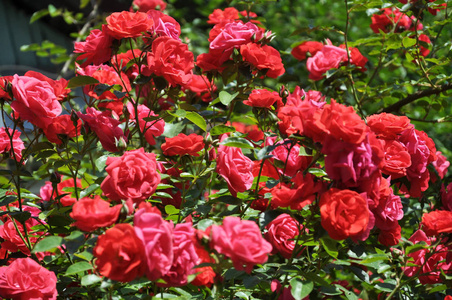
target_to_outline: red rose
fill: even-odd
[[[325,105],[323,111],[318,111],[321,119],[317,120],[322,124],[318,127],[324,126],[331,137],[352,144],[359,144],[364,141],[365,137],[367,136],[368,128],[366,124],[352,107],[337,103],[333,98],[330,104]]]
[[[228,7],[223,10],[219,9],[216,9],[209,15],[207,23],[210,24],[228,23],[233,22],[238,19],[239,19],[239,12],[236,8],[232,7]]]
[[[194,57],[192,52],[188,50],[188,46],[180,41],[167,36],[163,36],[154,40],[152,44],[152,52],[148,54],[147,60],[148,66],[143,70],[143,74],[147,76],[154,74],[165,78],[171,86],[185,85],[192,79],[194,64]]]
[[[306,59],[307,53],[311,54],[310,55],[310,56],[314,56],[318,51],[322,50],[323,46],[325,46],[321,43],[316,41],[305,41],[292,49],[291,53],[296,59],[301,61],[302,60]]]
[[[144,274],[146,269],[146,264],[144,260],[145,254],[143,242],[138,237],[135,233],[134,228],[129,224],[118,224],[106,231],[105,234],[99,236],[96,245],[93,250],[94,257],[96,258],[95,262],[96,268],[100,274],[114,280],[125,282],[129,282]]]
[[[409,277],[416,276],[419,280],[421,284],[433,284],[443,282],[440,276],[441,270],[450,275],[452,264],[450,257],[450,249],[442,244],[440,244],[432,249],[424,249],[408,254],[409,257],[414,259],[409,261],[411,266],[404,268],[405,275]],[[430,245],[435,242],[435,239],[429,238],[426,235],[422,230],[418,230],[410,237],[409,241],[415,244],[423,241]]]
[[[405,176],[407,168],[411,166],[411,157],[406,147],[401,143],[397,141],[393,140],[385,141],[385,164],[382,172],[386,174],[391,175],[394,179]]]
[[[85,42],[75,42],[74,47],[74,53],[82,53],[77,58],[77,60],[82,60],[86,59],[81,66],[84,67],[90,64],[99,65],[104,63],[110,60],[112,53],[112,47],[111,49],[113,38],[109,35],[105,33],[108,31],[106,24],[102,25],[102,30],[97,29],[93,29],[87,37]]]
[[[80,135],[81,131],[81,122],[78,118],[77,122],[77,127],[75,127],[70,115],[60,115],[54,119],[52,123],[47,126],[44,130],[45,135],[50,142],[60,145],[62,144],[62,139],[59,137],[63,137],[71,138]]]
[[[96,195],[93,199],[88,197],[83,198],[74,204],[70,216],[76,221],[73,225],[84,231],[90,232],[103,227],[107,227],[111,225],[117,221],[122,205],[117,205],[111,208],[109,202],[103,200],[100,196]]]
[[[150,10],[160,9],[161,11],[165,10],[165,9],[167,5],[163,0],[134,0],[130,9],[131,12],[133,12],[133,8],[134,6],[138,7],[138,11],[141,12],[147,12]]]
[[[360,51],[356,48],[352,47],[348,47],[348,49],[350,56],[350,63],[356,66],[362,71],[366,71],[365,65],[368,61],[368,59],[360,53]],[[339,47],[343,49],[347,48],[346,47],[345,44],[341,44]],[[344,62],[347,62],[348,60],[348,55],[344,60]]]
[[[165,156],[173,156],[177,155],[182,156],[184,155],[199,156],[198,152],[204,149],[205,145],[203,141],[203,136],[198,135],[194,133],[187,136],[187,135],[181,133],[175,137],[171,138],[165,138],[165,143],[162,144],[161,148]]]
[[[378,237],[378,241],[383,245],[389,247],[394,246],[398,244],[401,238],[401,228],[398,224],[395,228],[388,230],[381,230]]]
[[[373,14],[371,18],[372,22],[370,26],[375,33],[379,33],[379,29],[387,33],[393,30],[393,26],[397,24],[396,32],[400,32],[404,31],[409,30],[412,24],[412,21],[409,16],[401,12],[397,9],[390,8],[382,9],[382,14]]]
[[[7,89],[8,83],[9,85],[13,78],[13,76],[2,76],[4,77],[0,77],[0,99],[4,98],[5,99],[11,100],[11,98],[9,94],[6,89]]]
[[[20,161],[22,157],[21,151],[25,149],[25,148],[24,144],[20,137],[21,133],[20,131],[16,130],[14,131],[10,128],[4,129],[6,128],[0,127],[0,153],[4,153],[5,152],[9,153],[11,158],[15,159],[16,161]],[[11,149],[11,142],[10,138],[7,133],[6,130],[8,130],[9,134],[10,136],[11,134],[13,149]]]
[[[254,107],[258,107],[271,108],[271,107],[276,101],[278,104],[278,106],[282,105],[282,99],[277,92],[272,92],[268,90],[264,89],[254,89],[249,96],[248,100],[243,101],[244,104],[247,105]]]
[[[11,252],[15,252],[20,251],[29,257],[30,253],[30,250],[24,242],[21,236],[25,236],[24,228],[22,224],[16,221],[9,219],[2,225],[0,225],[0,237],[4,240],[1,244],[1,248],[7,249]],[[31,232],[32,223],[31,218],[25,222],[27,232]],[[14,221],[17,227],[20,232],[20,234],[17,231],[14,225]],[[36,242],[36,237],[32,238],[32,242]]]
[[[249,62],[253,66],[259,70],[266,70],[266,76],[273,78],[276,78],[284,73],[285,71],[279,51],[272,47],[267,45],[260,45],[253,43],[249,43],[240,47],[240,52],[242,56],[244,61]]]
[[[266,228],[268,231],[265,235],[266,239],[272,244],[274,253],[280,253],[283,257],[287,258],[291,258],[295,247],[295,241],[296,237],[300,234],[300,229],[304,228],[297,221],[287,214],[281,214],[267,225]]]
[[[233,196],[237,196],[237,192],[243,192],[251,188],[254,178],[252,173],[253,167],[253,162],[248,157],[244,156],[240,148],[224,146],[220,145],[218,149],[217,167],[217,171],[227,182],[229,190]]]
[[[63,190],[64,188],[69,187],[74,188],[74,180],[71,178],[69,178],[64,180],[57,184],[57,189],[55,192],[51,182],[47,181],[44,186],[40,190],[40,196],[43,201],[49,201],[53,198],[54,199],[58,197],[59,200],[54,200],[60,202],[62,206],[70,206],[78,200],[76,198],[72,198],[71,193]],[[82,188],[82,183],[80,179],[76,179],[76,184],[78,189]]]
[[[55,274],[38,264],[37,262],[30,258],[18,258],[12,262],[9,266],[0,267],[0,296],[13,299],[29,300],[33,299],[52,300],[57,298],[58,293],[56,287],[57,279]]]
[[[367,229],[369,221],[369,212],[366,199],[364,198],[356,192],[349,190],[341,190],[333,188],[322,194],[319,204],[321,216],[321,225],[328,233],[331,238],[338,240],[342,240],[350,237],[352,238],[363,234]]]
[[[11,108],[18,114],[20,118],[29,122],[41,128],[45,128],[62,112],[62,108],[57,98],[51,85],[47,82],[31,77],[14,75],[12,82],[12,89],[15,100],[11,104]]]
[[[153,24],[153,20],[149,18],[147,14],[143,12],[136,12],[136,13],[125,11],[113,13],[106,18],[107,23],[108,33],[110,35],[116,39],[129,38],[135,38],[141,36],[142,32],[146,32]]]
[[[160,176],[157,170],[157,164],[154,153],[146,153],[143,148],[135,150],[127,151],[120,157],[108,157],[106,163],[106,170],[108,175],[101,184],[101,188],[105,196],[114,201],[125,200],[132,200],[135,204],[145,200],[155,193],[157,186],[160,182]]]
[[[156,280],[167,274],[173,263],[174,252],[173,251],[173,235],[174,227],[172,223],[162,219],[161,215],[151,212],[149,212],[144,209],[140,209],[135,213],[134,220],[134,228],[137,235],[144,245],[145,249],[145,253],[144,256],[147,262],[143,265],[146,265],[146,276],[151,280]]]
[[[422,226],[424,232],[429,236],[436,236],[442,233],[452,233],[452,212],[445,210],[435,210],[437,211],[432,211],[423,215],[422,220],[421,226]]]
[[[338,68],[342,61],[346,60],[347,56],[347,52],[345,50],[335,46],[329,45],[324,45],[324,47],[313,56],[308,58],[307,63],[307,68],[310,73],[308,78],[316,81],[322,79],[324,75],[328,70]]]
[[[203,266],[205,267],[195,268],[196,278],[189,283],[196,286],[205,286],[210,287],[214,283],[214,279],[216,275],[212,267],[210,266]],[[206,251],[199,243],[195,243],[196,251],[198,255],[198,260],[197,265],[204,263],[215,263],[214,259],[210,257],[209,252]]]
[[[215,225],[211,226],[211,247],[215,249],[216,251],[229,257],[233,263],[236,270],[244,270],[249,273],[250,273],[255,264],[262,264],[266,262],[273,246],[263,238],[259,228],[255,222],[247,220],[242,220],[238,217],[229,216],[224,218],[223,225],[219,226]]]
[[[121,150],[117,146],[123,146],[118,143],[123,142],[121,143],[125,144],[127,140],[122,129],[118,126],[121,122],[111,117],[112,113],[109,111],[105,111],[101,112],[89,106],[86,110],[86,114],[82,114],[81,112],[77,112],[77,114],[85,123],[96,135],[105,150],[112,152],[118,152]]]
[[[397,116],[392,114],[386,113],[380,113],[382,114],[372,115],[367,118],[367,124],[370,128],[377,136],[379,138],[388,140],[392,140],[397,139],[402,132],[407,129],[413,127],[410,123],[410,119],[405,116]]]

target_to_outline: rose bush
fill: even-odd
[[[0,132],[0,297],[17,299],[133,299],[137,298],[248,299],[441,299],[451,296],[451,180],[448,158],[451,154],[449,92],[452,88],[449,46],[451,35],[447,1],[330,1],[293,1],[289,9],[284,1],[230,2],[238,7],[219,8],[217,1],[204,1],[194,22],[190,10],[180,10],[178,1],[136,0],[122,11],[105,14],[96,5],[78,34],[73,56],[62,69],[69,79],[51,79],[37,71],[0,77],[0,105],[2,109]],[[82,15],[50,6],[33,17],[61,15],[78,26],[84,21]],[[22,47],[26,50],[40,49],[38,54],[60,55],[63,50],[50,43]]]

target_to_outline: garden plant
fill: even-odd
[[[452,176],[447,173],[452,155],[451,54],[452,45],[451,8],[445,0],[206,1],[192,1],[197,13],[190,20],[187,8],[177,8],[177,1],[134,0],[129,10],[104,14],[99,11],[100,1],[80,1],[81,9],[93,5],[91,15],[76,14],[52,5],[32,16],[32,22],[48,15],[79,25],[72,53],[65,55],[56,44],[24,45],[23,50],[48,56],[61,65],[61,78],[53,79],[35,71],[0,77],[0,103],[2,110],[0,134],[0,299],[447,299],[452,299]]]

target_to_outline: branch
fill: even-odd
[[[452,83],[448,83],[437,88],[434,88],[417,92],[407,96],[407,97],[381,110],[380,113],[383,112],[389,113],[390,112],[397,112],[404,106],[421,98],[432,95],[437,95],[445,91],[452,89]]]

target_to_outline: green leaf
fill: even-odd
[[[332,239],[328,237],[324,237],[320,239],[320,240],[326,252],[331,256],[336,259],[337,259],[338,255],[337,245],[337,241]]]
[[[419,243],[418,243],[411,246],[408,246],[405,251],[406,255],[408,255],[417,251],[428,248],[428,246],[425,242],[421,243],[423,242]]]
[[[106,165],[106,160],[108,159],[109,155],[104,155],[100,157],[95,161],[96,168],[100,171],[103,171],[105,169]]]
[[[433,288],[429,291],[429,295],[430,294],[442,291],[447,289],[447,285],[446,284],[442,284],[442,285],[437,286]]]
[[[389,258],[385,255],[377,254],[379,255],[373,255],[369,256],[365,259],[360,262],[360,264],[365,265],[371,264],[375,262],[380,261],[388,260]]]
[[[225,91],[221,91],[219,94],[219,98],[221,103],[226,106],[228,106],[230,102],[232,102],[236,97],[239,93],[240,92],[237,92],[233,94],[232,95]]]
[[[29,219],[31,218],[31,213],[27,211],[21,211],[23,212],[18,211],[12,212],[11,212],[7,214],[19,222],[24,222]]]
[[[49,14],[49,13],[48,9],[43,9],[34,13],[33,14],[30,19],[30,24],[31,24],[41,18]]]
[[[80,192],[80,198],[83,198],[88,196],[93,193],[96,189],[98,189],[100,185],[98,184],[93,184],[91,185],[86,189]]]
[[[252,143],[247,140],[243,138],[235,137],[228,137],[221,142],[221,145],[232,147],[244,148],[249,149],[253,149],[254,147]]]
[[[62,244],[63,238],[58,236],[48,236],[36,244],[32,251],[32,253],[43,252],[56,248]]]
[[[175,208],[175,206],[171,205],[166,205],[165,208],[165,212],[169,215],[175,215],[179,214],[180,209]]]
[[[415,45],[416,43],[416,39],[408,37],[404,37],[402,41],[402,45],[406,48],[409,48]]]
[[[93,268],[93,267],[90,263],[82,261],[80,262],[78,262],[68,267],[67,271],[66,271],[65,275],[71,275],[75,274],[89,270],[92,270]]]
[[[205,119],[197,113],[195,112],[187,112],[186,117],[189,120],[200,128],[204,131],[208,130],[207,129],[207,125]]]
[[[314,287],[314,286],[313,282],[309,281],[304,281],[304,282],[299,278],[294,278],[290,280],[291,289],[291,293],[293,297],[297,300],[300,300],[304,298],[310,294]]]
[[[98,84],[99,82],[98,80],[92,77],[88,76],[76,76],[69,80],[67,87],[68,88],[74,88],[87,85]]]
[[[49,14],[53,17],[57,16],[58,15],[58,11],[56,7],[54,5],[50,4],[49,3],[48,8]]]
[[[95,284],[101,281],[102,279],[102,278],[96,275],[92,274],[85,275],[87,276],[82,277],[81,281],[81,285],[83,286],[87,286]]]
[[[210,134],[214,136],[215,135],[221,135],[225,133],[234,132],[237,130],[233,127],[224,125],[218,125],[210,129]]]
[[[90,1],[91,0],[80,0],[80,7],[78,8],[82,9],[88,5]]]

